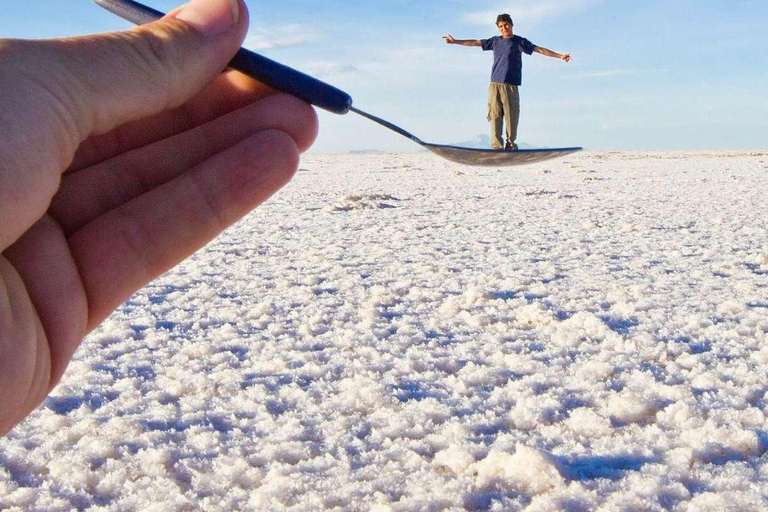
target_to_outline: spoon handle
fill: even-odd
[[[242,72],[273,88],[295,96],[311,104],[328,111],[338,114],[346,114],[352,106],[352,99],[350,95],[339,89],[308,75],[248,50],[241,48],[230,62],[229,67]],[[133,0],[94,0],[96,4],[119,17],[138,25],[149,23],[163,17],[165,14]]]

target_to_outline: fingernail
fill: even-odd
[[[193,0],[185,5],[182,9],[176,16],[176,18],[186,22],[205,34],[212,36],[218,35],[226,31],[236,24],[239,18],[239,0]]]

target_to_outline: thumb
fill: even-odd
[[[0,189],[0,251],[4,249],[44,213],[58,186],[61,173],[70,163],[79,145],[90,135],[106,132],[127,122],[146,117],[181,105],[210,82],[221,72],[238,49],[247,31],[248,13],[243,0],[192,0],[160,20],[128,31],[62,39],[38,41],[0,39]]]
[[[242,42],[247,29],[248,15],[243,0],[193,0],[159,20],[127,31],[43,42],[40,53],[41,62],[27,61],[31,73],[38,75],[40,82],[48,84],[47,88],[61,114],[68,117],[69,127],[75,148],[89,135],[103,133],[129,121],[149,116],[181,105],[221,73]]]

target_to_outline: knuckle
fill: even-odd
[[[145,78],[165,82],[180,68],[181,56],[177,45],[168,44],[168,37],[156,32],[142,31],[139,37],[132,38],[127,47],[127,52],[132,62],[136,64],[138,69],[144,72]]]
[[[176,81],[181,80],[184,74],[186,51],[187,45],[182,41],[190,35],[182,33],[183,27],[173,24],[163,24],[150,29],[142,27],[136,30],[126,33],[126,37],[122,38],[122,51],[130,64],[135,70],[145,86],[155,89],[158,94],[167,94],[178,85]]]

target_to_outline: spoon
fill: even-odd
[[[230,62],[229,67],[244,73],[275,89],[295,96],[311,104],[330,112],[343,115],[351,111],[408,138],[439,156],[456,163],[479,166],[504,166],[519,165],[538,162],[566,155],[583,149],[579,147],[515,150],[496,150],[437,144],[425,142],[397,125],[352,106],[352,98],[346,92],[294,69],[245,49],[241,48]],[[152,22],[162,18],[165,14],[133,0],[94,0],[96,4],[110,12],[128,21],[138,25]]]

